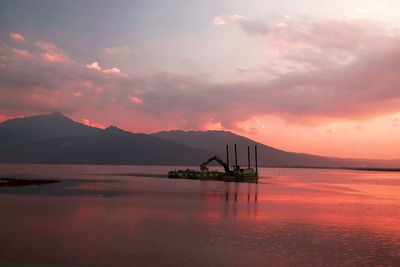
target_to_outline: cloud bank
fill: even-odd
[[[239,27],[247,37],[265,43],[266,53],[278,60],[294,64],[296,68],[284,71],[276,70],[274,76],[254,81],[244,81],[220,83],[211,81],[201,76],[187,76],[170,73],[155,73],[151,74],[124,73],[117,67],[103,69],[97,61],[87,64],[71,59],[67,52],[54,45],[38,41],[17,48],[10,42],[0,42],[1,67],[0,72],[0,97],[1,115],[8,116],[17,112],[50,112],[54,110],[72,114],[84,109],[96,111],[111,112],[116,109],[127,117],[138,116],[149,121],[168,121],[185,129],[202,129],[204,125],[217,124],[224,128],[234,129],[238,123],[260,115],[271,114],[284,118],[288,123],[317,124],[340,119],[360,119],[400,111],[400,34],[388,26],[365,19],[317,19],[308,17],[285,18],[278,22],[251,20],[238,15],[222,15],[214,18],[212,24],[219,27]],[[14,32],[10,39],[21,39]],[[116,53],[118,49],[109,49],[109,53]]]

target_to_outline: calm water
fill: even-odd
[[[62,183],[14,188],[0,188],[0,261],[97,266],[136,266],[150,265],[191,266],[355,266],[400,266],[400,173],[368,172],[341,170],[289,169],[266,168],[260,170],[262,178],[258,184],[168,179],[163,177],[171,167],[38,165],[4,165],[0,166],[0,177],[38,178],[61,179]],[[136,174],[131,176],[116,174]]]

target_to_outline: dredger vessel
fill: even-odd
[[[196,179],[205,180],[218,180],[225,181],[248,182],[258,182],[257,150],[257,145],[255,145],[255,169],[251,168],[250,163],[250,146],[248,146],[248,168],[240,168],[237,161],[237,148],[235,143],[234,147],[235,157],[235,165],[233,165],[231,170],[229,163],[229,145],[226,146],[226,162],[217,156],[214,156],[203,162],[200,166],[200,170],[187,169],[175,170],[168,172],[168,177],[171,178]],[[216,170],[210,170],[207,165],[212,161],[216,161],[218,163],[224,168],[224,173]]]

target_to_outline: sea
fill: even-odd
[[[167,171],[187,167],[171,166],[129,166],[71,165],[0,164],[0,178],[55,179],[60,183],[14,187],[0,187],[0,264],[55,264],[74,266],[400,266],[400,172],[357,171],[336,169],[259,168],[259,183],[241,183],[167,178]]]

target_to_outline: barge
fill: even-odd
[[[226,146],[226,155],[227,159],[225,163],[219,156],[214,156],[203,162],[200,166],[200,170],[187,169],[175,170],[168,172],[168,177],[171,178],[186,179],[209,180],[229,181],[236,182],[258,182],[257,150],[257,146],[255,144],[255,168],[251,168],[250,163],[250,148],[248,145],[248,168],[240,168],[237,161],[237,148],[235,143],[234,147],[235,155],[235,164],[230,169],[229,162],[229,145]],[[219,171],[215,170],[210,170],[207,165],[212,161],[216,161],[218,163],[224,168],[224,172]]]

